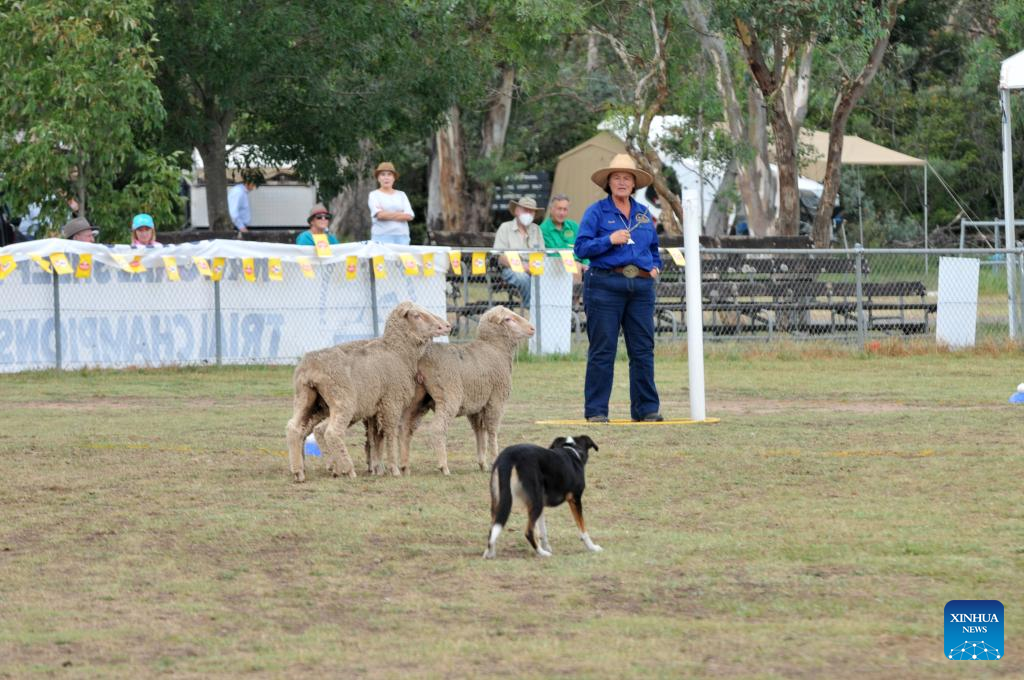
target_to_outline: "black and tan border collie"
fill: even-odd
[[[576,437],[557,437],[548,449],[532,444],[518,444],[504,448],[492,466],[490,486],[492,525],[484,558],[493,558],[496,554],[496,542],[510,515],[514,497],[525,505],[528,515],[525,537],[539,557],[547,557],[551,555],[543,512],[545,506],[554,507],[567,502],[580,532],[580,538],[590,551],[599,552],[603,549],[592,542],[585,528],[581,499],[585,488],[584,470],[587,462],[589,449],[599,450],[597,445],[586,434]],[[539,535],[539,545],[534,533],[535,526]]]

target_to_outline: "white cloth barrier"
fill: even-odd
[[[446,272],[449,268],[448,247],[404,246],[363,242],[331,246],[331,256],[318,258],[313,247],[220,240],[144,249],[50,239],[17,244],[0,249],[0,261],[15,262],[18,267],[0,280],[0,372],[53,368],[153,366],[205,363],[291,363],[307,351],[347,341],[372,337],[381,331],[388,314],[401,301],[410,300],[441,316],[446,315]],[[568,352],[571,308],[571,278],[555,259],[547,258],[545,274],[534,279],[540,298],[533,315],[542,339],[531,342],[531,352]],[[47,257],[64,252],[74,270],[81,254],[93,255],[93,271],[88,278],[45,273],[31,256]],[[225,258],[225,270],[217,285],[199,273],[192,258]],[[125,272],[115,256],[140,257],[146,272]],[[163,269],[165,256],[175,257],[181,280],[169,282]],[[267,279],[268,258],[281,258],[283,281]],[[400,255],[412,254],[420,266],[419,276],[406,275]],[[386,278],[372,277],[371,262],[377,255],[384,258]],[[254,258],[255,282],[244,279],[241,258]],[[351,255],[359,258],[355,279],[346,280],[346,261]],[[424,254],[433,254],[435,275],[424,277],[422,267]],[[314,268],[314,279],[302,275],[298,258],[307,258]],[[55,309],[59,309],[60,334],[55,333]],[[215,318],[221,319],[219,344]]]

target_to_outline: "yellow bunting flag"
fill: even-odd
[[[177,264],[176,258],[169,256],[164,256],[162,259],[164,264],[165,272],[167,280],[172,281],[180,281],[180,276]]]
[[[268,258],[268,278],[272,281],[283,281],[282,272],[283,274],[282,264],[280,258]]]
[[[508,266],[513,272],[522,273],[525,271],[521,260],[517,251],[506,251],[504,254],[508,261]]]
[[[0,281],[5,278],[17,268],[17,263],[14,261],[13,256],[8,255],[0,256]]]
[[[54,268],[59,275],[71,274],[73,271],[66,257],[63,253],[52,253],[49,257]]]
[[[578,267],[573,255],[572,251],[566,250],[560,250],[559,253],[560,257],[566,272],[572,274],[576,274],[578,271]]]
[[[243,274],[246,281],[251,282],[256,282],[254,258],[243,258],[242,261]]]
[[[123,271],[129,271],[129,264],[126,256],[118,254],[111,254],[112,258]]]
[[[685,267],[685,259],[682,252],[680,248],[676,247],[667,248],[667,250],[676,265],[680,267]]]
[[[383,255],[373,256],[372,260],[374,275],[375,279],[384,279],[387,275],[385,264],[385,260]]]
[[[135,255],[130,261],[127,268],[129,272],[135,273],[139,273],[147,271],[145,267],[142,263],[142,255]]]
[[[317,257],[331,257],[331,250],[328,238],[325,234],[312,234],[316,251]]]
[[[544,270],[544,253],[529,253],[529,271],[532,276],[538,276],[543,274]]]
[[[211,267],[211,280],[216,281],[221,281],[226,265],[225,258],[221,257],[218,257],[213,259]]]
[[[311,279],[315,277],[315,273],[308,257],[298,257],[296,260],[304,276]]]
[[[451,250],[449,253],[449,259],[453,273],[457,275],[462,275],[462,270],[461,251],[457,250]]]
[[[31,259],[42,269],[47,273],[49,273],[53,270],[50,262],[42,257],[38,255],[30,255]]]
[[[345,280],[355,280],[358,274],[358,257],[354,255],[346,256],[345,269]]]
[[[93,269],[93,255],[88,253],[79,254],[78,264],[75,270],[75,277],[81,279],[88,278],[91,276]]]
[[[197,257],[193,257],[193,261],[197,269],[202,276],[209,278],[212,273],[208,261],[204,258],[195,256]]]
[[[424,253],[423,258],[423,273],[424,277],[431,277],[435,275],[434,257],[434,253]]]
[[[404,267],[405,274],[408,276],[417,276],[420,274],[419,265],[414,256],[407,253],[401,253],[399,256]]]
[[[482,275],[486,273],[486,264],[487,252],[473,252],[471,259],[472,264],[471,269],[471,273],[474,275]]]

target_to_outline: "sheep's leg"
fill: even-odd
[[[353,463],[349,455],[345,442],[345,435],[350,418],[346,414],[343,418],[340,414],[331,413],[328,424],[323,433],[323,440],[328,449],[333,452],[333,460],[329,466],[334,477],[346,475],[355,479],[356,475]]]
[[[485,471],[487,468],[485,464],[485,458],[487,443],[485,427],[480,414],[471,414],[467,416],[470,423],[475,437],[476,445],[476,454],[478,465],[481,471]]]
[[[324,437],[324,432],[329,422],[325,419],[314,427],[313,432],[315,440],[323,458],[327,463],[328,472],[332,470],[333,460],[332,452],[327,447]]]
[[[379,460],[379,452],[381,444],[380,439],[380,435],[377,426],[377,422],[375,418],[371,417],[363,420],[365,434],[364,449],[366,458],[367,474],[379,474],[380,470],[375,470],[375,461]]]
[[[487,440],[487,448],[490,453],[490,464],[492,464],[497,457],[499,452],[498,445],[498,432],[500,428],[502,418],[502,414],[491,407],[487,407],[480,415],[483,430],[485,431]]]
[[[385,411],[378,412],[377,416],[379,429],[382,434],[383,445],[380,447],[379,458],[390,474],[394,476],[401,476],[401,471],[399,467],[399,443],[401,422],[403,413],[401,407],[391,408]]]
[[[294,481],[300,483],[305,481],[304,462],[304,441],[318,421],[316,419],[319,415],[315,408],[318,397],[318,392],[307,385],[297,385],[295,390],[293,415],[286,427],[286,439],[289,455],[289,465]]]
[[[421,384],[417,384],[416,392],[410,406],[402,413],[401,430],[399,443],[400,465],[403,474],[410,474],[410,446],[412,437],[426,412],[422,402],[426,395],[426,391]]]
[[[448,430],[457,413],[457,406],[441,400],[435,400],[435,414],[433,436],[433,443],[436,456],[438,469],[445,475],[449,475],[447,448],[447,438]]]

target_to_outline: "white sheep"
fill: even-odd
[[[420,383],[402,428],[401,463],[403,472],[409,469],[409,442],[423,415],[433,407],[435,411],[433,441],[438,467],[445,475],[450,474],[447,459],[447,434],[451,421],[458,416],[466,415],[475,434],[478,465],[483,469],[498,456],[497,435],[512,385],[512,366],[520,341],[535,334],[534,326],[526,319],[501,305],[490,309],[481,316],[475,340],[463,345],[431,344],[419,360],[417,379]],[[490,456],[484,461],[489,448]]]
[[[343,439],[350,423],[372,418],[382,437],[383,457],[390,462],[390,473],[400,474],[398,464],[399,434],[405,411],[410,405],[417,391],[417,361],[435,336],[447,335],[452,330],[449,323],[411,302],[401,302],[387,318],[382,338],[345,344],[306,353],[294,371],[294,411],[286,429],[290,468],[296,482],[305,481],[303,444],[305,439],[317,424],[327,418],[327,424],[322,433],[323,452],[332,454],[328,467],[335,476],[346,474],[354,478],[355,471]]]

